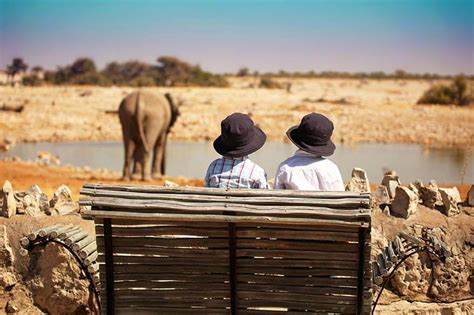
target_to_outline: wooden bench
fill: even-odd
[[[309,312],[324,313],[370,314],[371,298],[370,237],[371,214],[369,204],[369,195],[350,192],[314,192],[255,190],[230,190],[197,188],[134,187],[86,184],[81,191],[81,206],[92,206],[82,214],[95,220],[101,283],[101,299],[102,313],[207,314],[273,314]]]

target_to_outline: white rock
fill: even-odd
[[[388,195],[388,191],[386,187],[387,186],[379,185],[376,189],[372,194],[372,196],[377,204],[389,204],[390,202],[390,196]]]
[[[391,199],[392,199],[395,197],[396,189],[401,183],[398,176],[397,175],[393,175],[387,174],[389,175],[385,175],[383,179],[381,184],[385,186]]]
[[[2,200],[2,206],[1,210],[2,216],[9,218],[14,215],[16,214],[17,205],[16,202],[14,195],[13,189],[11,183],[7,180],[2,187],[2,192],[1,196]]]
[[[358,168],[353,168],[351,176],[351,179],[347,185],[346,188],[347,191],[362,192],[370,192],[370,187],[368,177],[364,169]]]
[[[168,180],[165,180],[164,185],[166,187],[178,187],[180,186],[176,183]]]
[[[4,267],[3,268],[11,266],[13,263],[13,252],[11,247],[10,247],[7,233],[6,226],[4,225],[0,225],[0,267]]]
[[[416,194],[408,188],[403,186],[398,186],[396,189],[395,197],[392,203],[392,212],[404,218],[407,218],[416,212],[417,210],[418,199]]]
[[[439,192],[440,192],[443,203],[443,205],[444,213],[448,216],[452,216],[460,213],[460,211],[457,206],[457,204],[461,202],[460,194],[456,186],[452,188],[439,188]]]

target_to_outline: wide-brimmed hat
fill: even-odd
[[[300,124],[289,129],[286,134],[291,141],[299,148],[314,155],[323,156],[329,156],[334,153],[336,146],[330,139],[334,129],[334,125],[328,118],[321,114],[316,113],[312,113],[303,117]]]
[[[257,127],[249,116],[241,113],[233,113],[221,122],[221,135],[214,141],[213,145],[216,151],[223,156],[234,157],[242,157],[250,154],[256,151],[262,147],[266,140],[266,135],[261,129]]]

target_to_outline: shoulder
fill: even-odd
[[[210,163],[208,169],[210,171],[216,166],[221,163],[222,163],[222,159],[220,158],[219,158],[215,160]]]
[[[255,174],[265,174],[265,171],[261,166],[249,159],[247,159],[245,163],[246,163],[247,167],[252,169],[252,173]]]

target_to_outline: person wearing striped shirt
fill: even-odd
[[[205,187],[218,188],[245,188],[268,189],[267,176],[264,169],[248,158],[248,155],[255,152],[263,146],[266,140],[266,136],[264,132],[256,126],[249,116],[241,113],[233,113],[221,122],[221,134],[213,143],[214,148],[222,157],[213,161],[209,166],[205,178]]]

